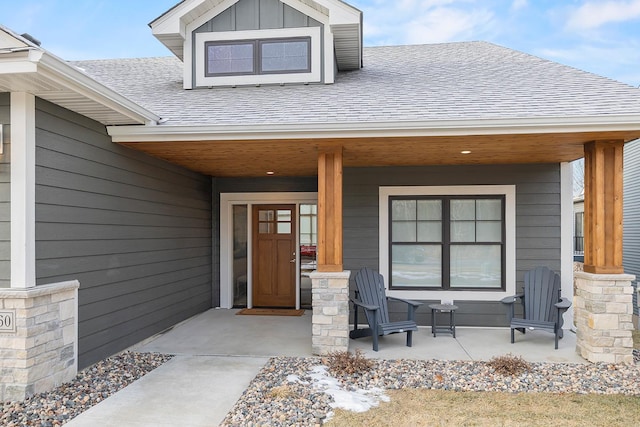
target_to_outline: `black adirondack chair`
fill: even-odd
[[[571,302],[566,298],[561,298],[560,276],[546,267],[538,267],[525,273],[524,280],[524,293],[504,298],[502,302],[509,305],[509,314],[511,333],[511,343],[515,343],[514,332],[516,328],[523,333],[529,328],[546,330],[555,333],[555,349],[558,349],[558,340],[562,337],[563,313],[571,306]],[[523,303],[523,318],[514,317],[514,304],[519,300]]]
[[[351,299],[354,305],[354,329],[349,333],[352,339],[368,336],[373,336],[373,350],[378,352],[378,337],[396,333],[407,333],[406,346],[412,347],[412,332],[418,330],[415,320],[415,309],[423,304],[418,302],[385,296],[384,280],[382,275],[368,268],[363,268],[356,274],[355,279],[357,290],[355,299]],[[399,301],[407,304],[407,321],[390,322],[389,318],[387,300]],[[358,307],[363,308],[370,328],[358,329]]]

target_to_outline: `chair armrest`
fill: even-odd
[[[505,304],[511,304],[515,303],[518,299],[522,299],[524,296],[524,294],[517,294],[515,295],[506,297],[501,300],[502,303]]]
[[[387,297],[388,302],[389,300],[401,302],[407,304],[407,320],[414,321],[415,319],[415,312],[418,307],[422,305],[423,305],[423,303],[415,301],[404,299],[393,297]]]
[[[411,300],[394,297],[387,296],[387,300],[390,300],[397,301],[405,303],[414,307],[418,307],[422,305],[424,303]]]
[[[360,301],[356,299],[350,298],[350,299],[354,304],[363,308],[366,310],[374,311],[379,310],[380,307],[375,305],[371,305],[365,304]]]
[[[561,301],[557,303],[554,304],[555,307],[561,310],[566,310],[573,304],[566,298],[561,298]]]

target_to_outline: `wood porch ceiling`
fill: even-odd
[[[354,138],[261,140],[160,141],[156,142],[121,142],[120,144],[204,174],[219,177],[255,177],[266,176],[267,171],[273,171],[276,176],[317,176],[318,150],[320,146],[343,146],[344,167],[447,165],[543,163],[572,161],[584,156],[584,144],[596,140],[622,140],[626,142],[640,137],[640,131],[632,132],[598,132],[547,134],[417,137]],[[464,150],[470,150],[471,154],[460,154]]]

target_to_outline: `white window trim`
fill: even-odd
[[[560,164],[561,182],[561,269],[560,273],[561,279],[561,296],[573,301],[573,282],[574,278],[573,259],[573,221],[574,217],[573,196],[573,164],[565,162]],[[574,313],[573,305],[564,313],[565,327],[575,330],[573,321]]]
[[[201,87],[268,84],[295,83],[309,83],[321,81],[321,27],[305,27],[303,28],[293,28],[261,30],[218,32],[196,33],[196,49],[195,68],[196,86]],[[254,40],[259,39],[292,38],[297,37],[311,37],[311,72],[303,73],[261,74],[205,77],[205,43],[212,41]]]
[[[251,212],[252,204],[296,204],[297,220],[299,225],[299,204],[317,203],[317,192],[311,192],[275,192],[273,193],[220,193],[220,200],[220,308],[229,309],[233,307],[233,216],[233,205],[247,205],[249,210],[247,217],[248,235],[247,260],[249,266],[252,262],[252,250],[251,227],[252,223]],[[252,308],[251,292],[252,276],[252,268],[247,268],[247,307]],[[300,309],[300,275],[296,273],[296,308]],[[299,253],[296,259],[296,272],[300,272],[300,260]],[[299,248],[299,227],[296,234],[296,244]]]
[[[380,238],[379,255],[379,271],[384,277],[388,296],[421,300],[463,300],[498,301],[506,296],[514,295],[516,288],[515,236],[516,232],[516,185],[487,185],[485,186],[407,186],[379,187],[379,234]],[[505,195],[505,290],[492,291],[414,290],[389,290],[389,200],[391,196],[443,196],[446,195]]]

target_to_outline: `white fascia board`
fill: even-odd
[[[181,34],[183,37],[184,24],[183,19],[185,15],[205,2],[207,0],[187,0],[182,3],[177,5],[155,20],[148,24],[152,30],[152,34]]]
[[[329,24],[330,14],[329,16],[323,13],[317,9],[315,9],[297,0],[280,0],[285,4],[302,13],[325,25]]]
[[[87,98],[92,100],[141,124],[152,124],[158,121],[160,117],[142,107],[103,85],[63,60],[41,49],[33,48],[28,50],[6,54],[0,54],[0,74],[24,74],[35,73],[44,78]]]
[[[156,36],[160,34],[164,35],[171,34],[180,35],[184,40],[189,32],[188,28],[192,27],[194,22],[198,20],[202,20],[204,16],[209,17],[203,21],[204,23],[240,0],[186,0],[149,24],[152,30],[152,34]],[[199,16],[194,18],[191,12],[208,2],[209,11]]]
[[[378,122],[294,124],[284,125],[212,125],[190,126],[181,125],[141,126],[108,126],[107,130],[115,142],[178,141],[217,140],[240,140],[336,138],[382,137],[507,135],[593,132],[640,131],[640,115],[620,115],[613,116],[511,119],[465,120],[407,122]]]
[[[160,120],[160,117],[105,86],[95,80],[67,63],[52,55],[45,53],[42,57],[38,64],[38,72],[49,79],[53,80],[75,92],[101,104],[142,124],[146,123],[151,124]]]
[[[31,48],[25,50],[9,51],[0,53],[0,74],[11,74],[34,73],[38,72],[38,67],[37,63],[40,61],[43,54],[43,51]]]
[[[0,54],[0,74],[18,74],[37,73],[37,65],[33,63],[29,62],[21,61],[14,61],[3,58]]]
[[[331,0],[314,0],[318,3],[330,10],[330,25],[341,24],[359,24],[360,22],[361,11],[341,1]]]

